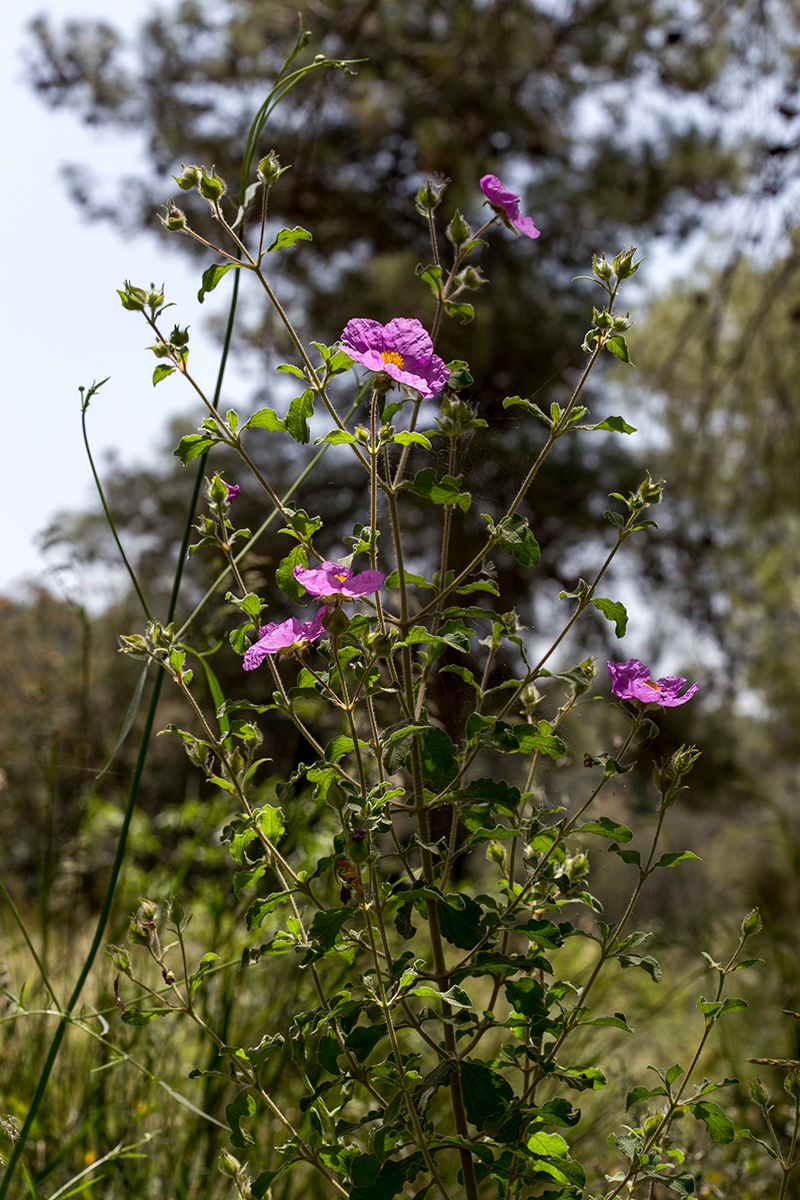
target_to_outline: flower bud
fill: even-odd
[[[146,296],[146,303],[149,308],[154,311],[162,306],[164,302],[164,294],[163,285],[159,291],[152,282]]]
[[[182,928],[185,921],[185,910],[179,901],[174,897],[169,901],[168,916],[171,922],[178,927]]]
[[[275,182],[289,167],[281,167],[278,157],[274,150],[272,150],[259,162],[257,170],[257,176],[266,188]]]
[[[453,245],[458,247],[466,243],[472,237],[472,230],[470,225],[463,217],[457,208],[446,230],[446,235]]]
[[[129,924],[128,937],[129,942],[133,945],[149,946],[151,939],[150,932],[136,917],[132,917]]]
[[[210,174],[205,168],[201,168],[199,187],[201,195],[206,199],[212,202],[219,200],[226,191],[226,186],[223,180],[217,175],[213,166]]]
[[[762,925],[762,920],[758,908],[754,908],[742,921],[741,930],[743,938],[747,938],[761,931]]]
[[[200,180],[200,172],[197,166],[182,164],[182,175],[173,177],[175,181],[182,190],[191,190],[199,186]]]
[[[321,619],[322,626],[334,637],[340,636],[346,632],[351,622],[340,606],[341,605],[337,605],[332,609],[327,610]]]
[[[205,479],[205,494],[207,499],[211,505],[216,506],[221,504],[227,501],[227,486],[218,473],[210,479]]]
[[[185,213],[180,209],[171,200],[165,209],[167,216],[159,218],[166,229],[172,232],[185,231],[187,227],[187,221]]]
[[[750,1082],[750,1096],[757,1105],[765,1106],[769,1103],[771,1094],[769,1088],[765,1085],[761,1079],[758,1077]]]
[[[593,269],[596,276],[600,279],[606,281],[610,279],[613,273],[613,268],[611,264],[607,262],[604,253],[599,261],[596,255],[593,256]]]
[[[636,247],[632,247],[628,250],[624,250],[613,259],[613,269],[619,280],[632,276],[635,273],[641,262],[633,264],[633,259],[636,252]]]
[[[792,1069],[787,1075],[784,1080],[784,1090],[791,1096],[796,1099],[800,1099],[800,1079],[796,1069]]]
[[[471,265],[464,268],[456,277],[458,282],[463,286],[472,290],[477,289],[488,281],[480,269]]]
[[[326,802],[338,811],[342,810],[346,804],[348,799],[347,795],[341,786],[335,781],[330,783],[325,796]]]
[[[431,176],[419,190],[416,201],[417,209],[424,217],[436,210],[440,202],[445,188],[449,180],[442,177]]]
[[[127,280],[124,283],[124,290],[117,290],[117,293],[120,297],[124,308],[130,311],[143,311],[147,298],[147,292],[143,289],[135,287]]]
[[[225,1149],[220,1152],[219,1165],[219,1169],[222,1174],[235,1179],[240,1173],[242,1169],[241,1165],[238,1160]]]
[[[677,775],[683,775],[689,772],[702,753],[697,747],[681,745],[678,750],[674,752],[671,758],[672,765]]]
[[[486,854],[488,860],[499,866],[502,870],[506,870],[506,854],[505,849],[502,844],[496,841],[490,841],[487,847]]]

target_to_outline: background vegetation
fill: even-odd
[[[558,590],[572,587],[591,551],[596,516],[610,490],[628,491],[647,468],[669,482],[666,519],[617,580],[649,614],[629,652],[702,680],[704,705],[675,711],[663,726],[664,750],[691,740],[705,751],[692,779],[692,805],[676,815],[672,836],[705,859],[648,904],[670,966],[661,991],[637,982],[638,1024],[668,1006],[679,1033],[702,949],[755,903],[765,916],[758,994],[726,1052],[746,1082],[749,1057],[799,1058],[798,1025],[780,1011],[800,1009],[797,924],[800,822],[796,798],[800,611],[798,328],[800,313],[796,204],[800,139],[800,21],[791,3],[670,4],[651,0],[588,0],[560,5],[523,0],[361,0],[328,5],[315,0],[302,16],[314,35],[309,52],[364,60],[355,78],[320,78],[280,114],[269,141],[293,171],[273,194],[273,219],[313,229],[315,242],[282,262],[278,285],[300,323],[322,341],[334,342],[351,315],[431,317],[430,296],[413,271],[429,254],[412,198],[429,173],[448,177],[447,204],[475,210],[479,175],[493,171],[518,190],[543,233],[533,250],[525,239],[496,239],[485,264],[492,286],[476,293],[472,399],[490,426],[492,451],[469,463],[471,489],[500,505],[513,461],[530,451],[502,397],[519,393],[543,406],[569,395],[579,372],[590,292],[575,280],[596,252],[633,242],[655,259],[631,339],[635,378],[599,377],[591,386],[649,434],[645,451],[604,444],[602,452],[550,459],[542,509],[526,512],[543,550],[535,595],[509,565],[500,587],[534,638],[546,638]],[[67,992],[105,888],[135,753],[135,729],[101,779],[139,673],[116,653],[116,634],[142,624],[100,509],[62,514],[45,535],[69,569],[118,577],[118,602],[102,613],[86,613],[47,588],[0,602],[0,780],[4,886],[38,938],[37,949],[58,997]],[[163,237],[155,215],[183,162],[215,163],[222,176],[234,177],[249,123],[295,31],[295,9],[274,0],[184,1],[148,19],[132,46],[102,23],[34,24],[29,78],[47,104],[72,107],[80,120],[144,131],[152,168],[144,178],[95,181],[73,166],[68,184],[88,214]],[[115,1022],[109,965],[98,963],[83,1000],[109,1023],[72,1029],[39,1119],[29,1173],[34,1194],[48,1195],[95,1158],[157,1132],[144,1157],[111,1161],[96,1193],[109,1197],[229,1195],[216,1169],[226,1088],[209,1079],[180,1089],[212,1122],[177,1104],[157,1081],[182,1077],[209,1052],[167,1022],[133,1032]],[[117,939],[140,894],[180,893],[201,944],[214,943],[223,960],[207,999],[216,1023],[258,1032],[290,983],[261,974],[248,991],[231,983],[244,936],[215,840],[225,812],[171,739],[159,739],[150,752],[109,936]],[[172,455],[174,429],[161,459],[145,469],[119,464],[103,486],[152,610],[164,610],[193,480]],[[29,1016],[0,1025],[10,1073],[0,1093],[2,1114],[23,1118],[49,1037],[48,1018]],[[332,554],[353,522],[358,498],[346,465],[331,454],[306,487],[304,507],[325,513]],[[263,369],[251,406],[276,400],[275,366],[286,350],[270,315],[252,306],[234,348]],[[6,903],[2,909],[7,1000],[37,1011],[49,1006]],[[747,1142],[708,1183],[708,1195],[770,1196],[769,1174],[752,1175]],[[197,556],[188,568],[178,614],[184,620],[215,578],[220,564]],[[289,774],[304,750],[282,724],[269,731],[277,779]],[[196,629],[212,648],[233,620],[221,594],[199,616]],[[251,579],[268,579],[286,540],[270,533],[247,564]],[[619,814],[635,825],[643,788],[633,774],[618,794]],[[313,815],[296,810],[290,836],[299,848],[313,843]],[[600,619],[575,650],[604,655],[608,649]],[[612,871],[598,855],[594,890],[613,902]],[[262,517],[244,487],[236,518],[256,529]],[[232,695],[239,663],[218,655],[214,667]],[[157,726],[186,719],[168,692],[161,701]],[[277,491],[292,482],[297,463],[268,464]],[[416,533],[420,557],[432,552],[421,517]],[[276,590],[271,618],[290,615]]]

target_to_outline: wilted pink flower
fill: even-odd
[[[533,239],[539,238],[540,233],[531,218],[520,213],[519,208],[520,197],[508,191],[497,177],[493,175],[486,175],[480,179],[480,186],[490,203],[496,208],[501,209],[509,223],[520,232]]]
[[[240,486],[235,484],[226,484],[227,492],[227,501],[229,503],[238,498],[240,491]]]
[[[295,566],[294,575],[297,580],[310,594],[318,597],[325,601],[352,600],[379,590],[385,579],[385,575],[375,570],[368,570],[354,575],[352,569],[332,561],[324,561],[319,567],[311,569]]]
[[[387,374],[393,379],[418,392],[424,398],[430,398],[442,389],[450,374],[443,361],[434,353],[431,339],[421,322],[415,319],[394,318],[385,326],[373,320],[359,318],[348,321],[342,335],[342,347],[349,356],[370,370]]]
[[[649,668],[636,659],[621,663],[607,662],[611,677],[613,694],[622,699],[637,700],[642,703],[664,707],[672,707],[681,705],[690,700],[699,687],[696,682],[679,697],[678,693],[687,680],[682,677],[664,677],[654,681],[650,676]]]
[[[250,671],[256,669],[268,655],[275,654],[285,655],[302,650],[310,643],[318,639],[323,631],[322,618],[325,612],[323,607],[312,621],[304,623],[293,617],[281,623],[269,623],[261,629],[258,641],[248,648],[244,656],[243,665],[244,669]]]

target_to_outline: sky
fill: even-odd
[[[126,240],[106,224],[84,220],[69,197],[59,169],[67,162],[84,163],[104,176],[117,165],[134,174],[140,151],[134,136],[124,139],[118,131],[91,130],[80,124],[73,112],[49,110],[25,83],[23,53],[28,22],[43,11],[57,22],[67,17],[105,17],[118,28],[132,29],[153,10],[151,3],[129,0],[123,5],[97,0],[20,0],[0,7],[0,84],[4,117],[3,144],[6,179],[25,180],[24,186],[2,189],[3,229],[10,231],[0,245],[4,374],[3,426],[5,437],[6,518],[0,536],[0,595],[18,596],[23,579],[52,583],[51,565],[37,547],[36,537],[58,510],[86,508],[94,499],[94,486],[82,442],[79,387],[110,377],[88,412],[91,448],[102,476],[108,450],[116,451],[126,463],[145,462],[162,441],[169,417],[198,408],[184,381],[174,376],[152,387],[153,356],[145,348],[152,339],[142,318],[123,310],[116,292],[126,278],[141,285],[166,282],[168,295],[178,305],[169,315],[196,330],[225,305],[225,287],[198,306],[199,271],[146,235]],[[214,343],[198,338],[191,358],[194,374],[210,381],[216,366]]]

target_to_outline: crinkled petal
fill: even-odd
[[[479,179],[480,186],[490,203],[502,208],[506,211],[507,215],[511,215],[510,210],[517,210],[520,197],[507,190],[496,176],[488,174]]]
[[[375,320],[360,318],[350,319],[345,327],[341,340],[348,352],[350,347],[359,354],[372,350],[379,353],[383,348],[383,326]]]
[[[520,213],[519,208],[520,197],[506,189],[498,178],[493,175],[486,175],[480,179],[480,186],[490,203],[501,209],[512,226],[525,235],[534,239],[540,237],[540,232],[531,218]]]
[[[533,239],[540,237],[540,232],[534,223],[533,219],[523,214],[518,213],[516,217],[510,218],[512,225],[525,235]]]
[[[341,593],[343,586],[353,575],[352,569],[331,561],[325,561],[318,567],[309,569],[298,566],[294,568],[294,576],[298,581],[310,594],[320,596],[331,596]]]
[[[280,624],[270,623],[263,627],[260,633],[259,640],[246,651],[243,662],[244,670],[252,670],[259,666],[269,654],[273,654],[291,647],[298,638],[302,628],[301,624],[297,618],[293,617]]]
[[[419,363],[429,361],[433,353],[433,344],[429,334],[420,321],[416,319],[394,318],[385,327],[383,333],[383,350],[394,351],[400,354],[406,364],[412,362]]]
[[[370,594],[379,590],[383,584],[386,576],[382,573],[374,570],[367,570],[353,576],[342,588],[342,595],[353,598],[357,596]]]

